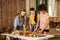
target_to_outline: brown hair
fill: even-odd
[[[19,24],[21,20],[21,12],[23,10],[19,10],[21,11],[17,14],[18,17],[19,14],[18,20],[19,18]]]
[[[22,11],[26,12],[25,9],[24,9],[20,10],[20,12],[16,15],[18,16],[19,14],[19,24],[22,20],[22,19],[21,15],[22,17],[21,12]]]
[[[45,4],[40,4],[37,8],[38,11],[47,11],[47,8]]]

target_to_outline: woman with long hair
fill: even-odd
[[[26,12],[23,8],[23,10],[20,10],[20,11],[17,15],[14,20],[14,30],[17,30],[15,29],[19,30],[23,30],[23,25],[25,25],[25,23],[26,19],[25,21],[26,17],[25,14],[26,16]]]

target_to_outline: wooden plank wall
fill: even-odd
[[[57,4],[58,7],[57,8],[58,15],[57,20],[58,21],[60,22],[60,1],[57,2],[58,6]]]
[[[13,21],[15,17],[15,16],[19,11],[21,9],[25,9],[25,0],[0,0],[0,28],[4,27],[8,28],[6,27],[13,27]]]

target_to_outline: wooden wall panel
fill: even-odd
[[[7,3],[6,1],[7,5],[6,10],[7,8],[6,12],[7,10],[6,17],[7,17],[6,21],[6,25],[8,28],[8,18],[9,14],[8,16],[9,12],[8,7],[9,9],[8,4],[9,6],[8,0],[7,1]]]
[[[58,14],[57,21],[60,21],[60,1],[57,2],[58,5],[56,6],[58,6],[57,9]]]
[[[12,0],[12,27],[13,25],[14,19],[17,13],[17,5],[16,0]]]
[[[14,19],[18,11],[16,10],[25,9],[25,0],[0,0],[0,27],[6,28],[7,27],[13,27],[13,25]],[[17,8],[17,6],[18,6],[18,7]]]
[[[25,9],[25,0],[20,0],[20,9]]]
[[[8,19],[7,17],[7,26],[10,27],[11,27],[11,18],[12,14],[11,16],[12,12],[12,0],[8,0],[7,11],[8,9],[7,15]]]
[[[1,18],[2,18],[1,15],[1,7],[2,1],[0,0],[0,29],[2,25],[2,21]]]
[[[26,6],[25,1],[26,0],[16,0],[17,4],[17,14],[21,9],[25,9]]]
[[[6,8],[6,0],[2,0],[2,23],[3,25],[1,26],[6,27],[6,11],[7,13]]]

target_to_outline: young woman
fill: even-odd
[[[47,7],[43,4],[42,4],[38,6],[39,14],[40,12],[40,17],[37,22],[36,29],[34,30],[37,30],[38,24],[40,20],[40,31],[41,33],[44,32],[42,33],[47,34],[49,31],[49,19],[50,17],[48,13],[47,12]]]
[[[34,8],[30,8],[30,10],[29,21],[30,30],[34,31],[36,27],[37,19],[39,19],[40,14],[36,12]]]
[[[26,13],[24,9],[19,12],[21,13],[18,13],[14,20],[14,30],[18,29],[16,30],[22,30],[23,29],[23,25],[25,25],[25,23],[26,19],[25,21],[26,17],[25,14],[26,16],[25,12]]]
[[[36,27],[35,18],[35,9],[34,8],[30,8],[30,10],[29,21],[30,30],[34,31],[35,27]]]

